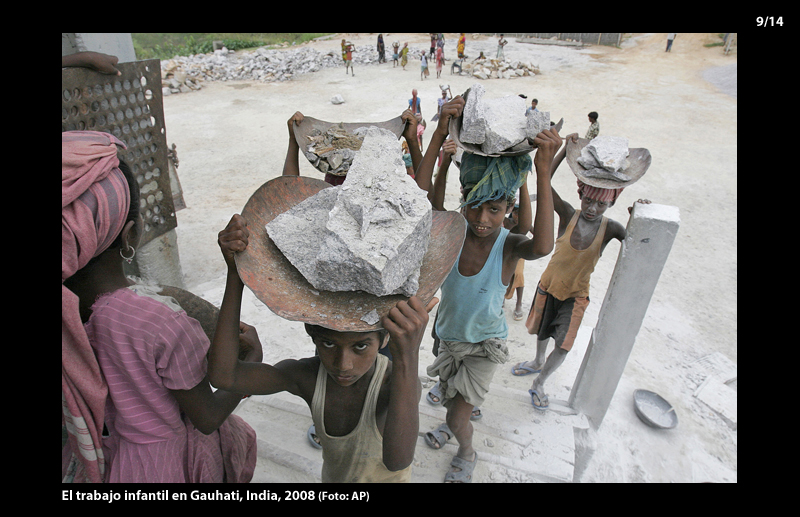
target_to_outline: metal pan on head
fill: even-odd
[[[360,319],[374,309],[381,318],[401,300],[407,300],[404,295],[378,296],[359,291],[332,292],[316,290],[289,261],[268,236],[264,226],[278,215],[330,185],[320,180],[299,176],[280,176],[262,185],[251,197],[242,211],[242,216],[247,220],[250,233],[249,244],[245,251],[236,254],[235,260],[240,277],[248,288],[277,315],[290,320],[301,321],[339,331],[365,332],[381,329],[380,322],[371,325]],[[429,246],[421,268],[417,296],[425,305],[432,299],[457,259],[466,233],[466,222],[458,212],[444,212],[434,211]]]
[[[377,127],[388,130],[395,134],[399,140],[405,128],[406,123],[401,116],[382,122],[355,122],[351,123],[345,122],[336,123],[324,121],[307,116],[304,116],[302,123],[298,125],[293,123],[293,132],[295,140],[304,155],[307,153],[307,148],[309,144],[309,138],[316,130],[320,134],[335,126],[341,127],[352,135],[356,129],[364,127]],[[309,160],[316,168],[322,172],[319,167]],[[343,171],[340,175],[345,175],[347,171]]]

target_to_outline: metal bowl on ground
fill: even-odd
[[[662,429],[670,429],[676,427],[678,421],[677,416],[672,405],[659,395],[651,391],[640,389],[636,389],[633,395],[635,412],[639,418],[649,426]]]
[[[250,233],[248,248],[234,257],[241,279],[272,312],[286,319],[304,322],[343,332],[366,332],[382,328],[380,322],[371,325],[360,319],[374,309],[381,318],[399,302],[408,298],[402,295],[378,296],[360,291],[345,291],[337,292],[316,290],[284,255],[268,236],[265,226],[277,216],[321,190],[333,186],[321,180],[300,176],[280,176],[262,185],[251,197],[242,210],[242,216],[247,220]],[[444,212],[434,211],[428,249],[423,259],[416,296],[425,304],[433,298],[458,257],[466,231],[466,222],[461,214],[454,211]]]
[[[310,137],[326,133],[330,129],[336,127],[343,129],[351,135],[355,135],[355,130],[365,127],[377,127],[388,130],[395,134],[399,139],[405,129],[406,123],[401,116],[382,122],[344,122],[334,123],[316,119],[312,117],[304,116],[302,123],[293,125],[293,133],[300,150],[314,167],[321,172],[326,173],[330,172],[335,175],[343,176],[347,174],[347,169],[337,171],[325,170],[321,168],[321,160],[317,154],[308,151],[309,144],[311,143]],[[314,160],[310,158],[311,154],[317,156]]]

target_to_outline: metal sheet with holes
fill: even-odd
[[[62,131],[77,130],[101,131],[111,133],[126,144],[127,150],[122,151],[121,155],[133,172],[139,185],[141,194],[140,209],[144,224],[142,245],[176,227],[177,223],[170,184],[162,93],[160,62],[158,59],[117,64],[117,68],[123,73],[118,76],[103,74],[82,68],[62,68]]]

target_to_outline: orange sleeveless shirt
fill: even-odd
[[[571,219],[563,235],[556,240],[554,253],[540,280],[540,287],[561,301],[576,297],[588,297],[590,277],[600,256],[608,220],[603,216],[595,238],[589,247],[584,250],[576,250],[571,244],[570,239],[580,214],[578,209]]]

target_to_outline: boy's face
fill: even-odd
[[[331,377],[336,383],[342,386],[351,386],[368,373],[374,364],[379,350],[383,344],[380,332],[338,332],[323,328],[317,335],[312,338],[317,348],[320,359]]]
[[[506,200],[494,200],[484,202],[478,206],[472,205],[467,205],[462,209],[462,213],[467,221],[470,230],[475,236],[480,238],[487,237],[493,234],[503,227],[503,219],[514,205],[509,205]]]
[[[597,221],[606,211],[612,204],[609,202],[596,200],[586,196],[581,196],[581,216],[588,221]]]

